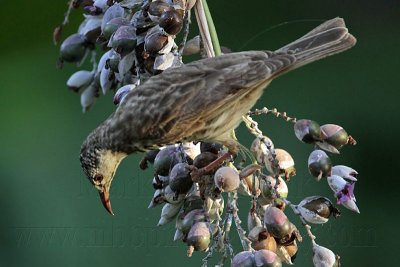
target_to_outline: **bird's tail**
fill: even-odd
[[[300,67],[304,65],[323,58],[347,50],[356,44],[356,38],[349,33],[344,21],[342,18],[335,18],[325,22],[297,40],[275,51],[276,52],[293,53],[296,58],[296,62],[292,66],[285,70],[285,72]]]

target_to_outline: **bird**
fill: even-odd
[[[186,64],[180,67],[167,69],[163,73],[153,76],[127,94],[114,113],[89,134],[81,148],[80,159],[83,170],[89,180],[98,191],[104,208],[113,215],[109,193],[114,175],[121,161],[132,153],[143,152],[178,142],[209,141],[227,146],[229,153],[236,154],[241,146],[231,133],[240,124],[242,116],[252,108],[273,79],[283,74],[312,62],[346,50],[355,45],[356,39],[348,30],[342,18],[334,18],[323,23],[295,41],[275,51],[248,51],[225,54],[216,57],[203,59]]]

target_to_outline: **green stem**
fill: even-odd
[[[221,50],[218,37],[216,30],[210,11],[206,0],[202,0],[202,2],[206,18],[208,25],[209,30],[212,42],[214,49],[215,56],[220,56],[221,54]]]

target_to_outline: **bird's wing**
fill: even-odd
[[[172,143],[180,140],[201,128],[206,124],[209,115],[226,103],[246,93],[253,88],[271,78],[292,64],[296,60],[292,55],[285,53],[278,54],[271,52],[250,51],[228,54],[214,58],[201,60],[191,63],[179,68],[168,69],[161,74],[153,77],[127,95],[127,97],[114,115],[114,119],[118,120],[122,123],[129,124],[129,128],[135,130],[129,133],[134,140],[145,140],[151,143],[157,142],[161,144]]]

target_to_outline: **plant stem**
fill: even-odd
[[[214,57],[215,55],[212,42],[207,20],[204,10],[204,5],[203,7],[202,1],[198,0],[200,1],[196,1],[195,9],[195,13],[199,30],[205,53],[207,58]]]
[[[213,46],[214,50],[215,56],[217,56],[221,55],[221,50],[219,42],[218,36],[209,8],[206,0],[202,0],[204,10],[206,18],[208,24],[208,28],[210,33]]]

